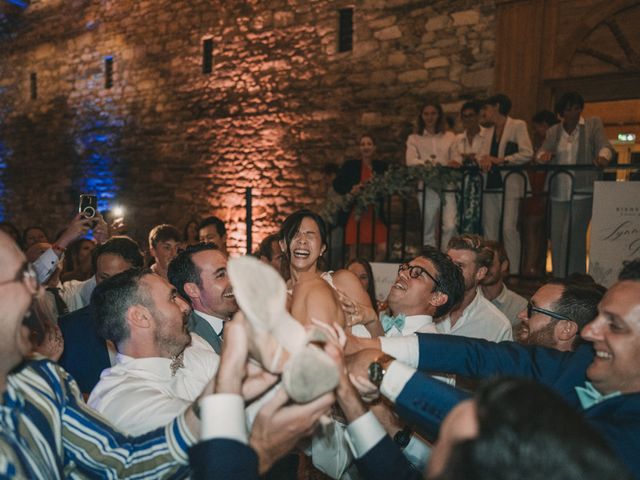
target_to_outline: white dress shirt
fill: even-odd
[[[428,315],[417,315],[413,316],[407,316],[405,319],[405,323],[401,331],[394,325],[389,331],[385,333],[385,337],[391,337],[406,336],[417,332],[422,333],[438,333],[436,329],[435,324],[432,317]],[[364,338],[371,338],[370,334],[363,325],[358,324],[351,327],[351,332],[353,336]]]
[[[171,359],[158,357],[134,358],[119,354],[116,358],[116,365],[102,372],[100,380],[89,396],[88,405],[104,415],[113,425],[129,435],[139,435],[168,423],[185,409],[201,394],[203,389],[216,373],[220,358],[203,339],[192,333],[192,344],[184,350],[183,367],[178,369],[173,376],[171,372]]]
[[[577,158],[580,142],[580,127],[585,125],[585,119],[581,116],[578,124],[571,133],[567,133],[563,126],[561,129],[560,138],[555,152],[547,152],[541,149],[537,156],[538,158],[545,153],[554,153],[556,157],[556,164],[561,165],[575,165],[579,162]],[[551,196],[554,201],[571,201],[571,179],[568,175],[560,174],[555,176],[551,184]],[[598,155],[610,160],[612,156],[611,151],[607,148],[603,148],[599,151]],[[587,195],[576,195],[575,199],[589,198]]]
[[[503,283],[503,287],[499,295],[490,302],[497,307],[507,318],[511,323],[513,327],[519,323],[518,314],[527,307],[527,300],[521,296],[507,288],[508,287]]]
[[[463,162],[463,155],[475,154],[477,160],[481,156],[489,153],[490,151],[491,139],[488,134],[489,130],[483,127],[480,127],[480,131],[473,137],[470,143],[466,131],[460,134],[456,135],[455,140],[452,144],[450,156],[452,160],[455,160],[461,163]]]
[[[405,317],[405,323],[401,331],[394,325],[389,331],[385,333],[385,337],[405,337],[417,333],[438,333],[432,316],[427,315],[414,315]],[[409,444],[402,450],[405,456],[418,470],[423,471],[430,456],[431,450],[427,443],[416,435],[412,435]],[[452,375],[452,378],[436,377],[451,384],[455,384],[455,379]],[[349,436],[347,440],[349,443]]]
[[[194,310],[194,312],[201,317],[211,325],[217,335],[220,337],[223,330],[224,320],[218,317],[207,314],[198,310]]]
[[[64,283],[58,283],[55,288],[58,288],[60,296],[66,305],[69,313],[79,309],[83,308],[89,304],[91,294],[96,284],[94,275],[86,281],[71,280]],[[59,317],[53,293],[45,290],[44,294],[39,302],[40,306],[47,317],[57,322]]]
[[[450,148],[455,140],[455,135],[450,131],[432,134],[425,130],[422,135],[415,134],[409,135],[406,144],[406,163],[408,166],[417,165],[423,165],[428,163],[444,165],[449,163]]]
[[[96,285],[95,275],[85,281],[70,280],[62,284],[60,293],[63,299],[69,308],[69,312],[82,308],[88,305],[90,301],[91,294]],[[59,257],[51,247],[44,252],[32,263],[39,283],[45,285],[48,279],[52,276],[63,257]]]
[[[478,288],[474,299],[467,307],[454,325],[452,327],[450,315],[446,317],[436,325],[438,332],[488,340],[497,342],[513,339],[511,324],[504,314],[495,306],[485,298],[480,289]]]

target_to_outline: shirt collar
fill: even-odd
[[[480,299],[483,295],[480,287],[476,287],[476,294],[473,300],[465,309],[460,317],[457,321],[452,329],[452,331],[455,329],[459,329],[467,320],[472,314],[480,301]],[[450,322],[451,320],[450,313],[446,318]]]
[[[496,302],[500,304],[504,304],[507,299],[508,291],[507,285],[503,283],[502,288],[500,292],[493,300],[494,304]]]
[[[415,332],[419,329],[428,324],[433,324],[433,318],[428,315],[413,315],[411,316],[407,316],[405,322],[405,326],[403,330],[403,335],[408,335]]]
[[[160,378],[171,379],[171,371],[170,367],[172,360],[167,358],[159,357],[153,357],[135,358],[119,353],[117,353],[115,361],[115,365],[110,370],[117,370],[121,367],[126,374],[131,374],[137,371],[144,375],[151,373]]]
[[[197,310],[193,310],[197,315],[201,317],[211,325],[217,335],[221,335],[219,334],[223,331],[224,320],[218,317],[211,315],[205,313]]]
[[[476,287],[476,294],[474,298],[464,311],[462,317],[466,319],[468,316],[472,314],[481,300],[484,296],[480,287]]]

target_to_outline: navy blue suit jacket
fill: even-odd
[[[64,351],[58,363],[76,380],[82,393],[90,393],[99,380],[102,370],[110,367],[110,360],[105,340],[97,333],[97,324],[90,305],[61,317],[58,323],[64,339]]]
[[[422,473],[417,470],[405,457],[400,449],[387,434],[378,443],[361,458],[355,460],[358,470],[362,477],[368,480],[418,480],[423,478]]]
[[[254,450],[248,446],[235,440],[225,439],[211,439],[199,443],[189,450],[189,458],[192,471],[191,478],[195,480],[255,480],[259,479],[258,470],[258,457]]]
[[[562,352],[549,348],[524,346],[514,342],[502,342],[498,343],[452,335],[418,334],[419,344],[419,361],[418,370],[425,372],[445,372],[469,377],[484,378],[499,375],[504,375],[535,380],[553,389],[572,406],[581,406],[574,387],[583,386],[586,380],[586,370],[595,355],[591,344],[583,344],[574,352]]]
[[[456,336],[425,334],[418,334],[420,353],[419,370],[453,373],[473,377],[489,377],[493,375],[508,375],[536,380],[556,391],[569,403],[581,411],[588,423],[600,432],[620,458],[629,468],[636,478],[640,478],[640,418],[640,393],[628,394],[608,399],[585,410],[581,406],[574,387],[584,385],[587,367],[592,361],[594,354],[591,345],[582,345],[574,353],[565,353],[540,347],[526,347],[510,342],[496,343]],[[418,372],[413,375],[396,400],[396,407],[399,414],[412,423],[429,439],[435,439],[441,422],[457,402],[465,398],[467,394]]]
[[[585,418],[596,430],[600,432],[610,446],[628,468],[636,479],[640,479],[640,392],[613,397],[591,407],[584,411]]]

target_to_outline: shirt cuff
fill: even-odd
[[[386,432],[371,410],[370,411],[361,416],[346,427],[345,434],[345,438],[350,449],[355,458],[360,458],[370,451],[386,434]]]
[[[240,395],[234,394],[225,394],[221,393],[207,396],[200,400],[201,434],[201,441],[216,438],[223,438],[235,440],[244,444],[248,444],[248,437],[245,424],[244,401]]]
[[[413,334],[408,336],[390,337],[380,337],[381,350],[387,354],[407,365],[414,368],[418,368],[419,358],[419,344],[417,335]]]
[[[607,148],[603,148],[599,151],[598,155],[603,157],[610,161],[612,157],[612,155],[611,151]]]
[[[393,361],[384,375],[380,388],[380,393],[394,403],[399,395],[416,371],[415,369],[398,361]]]
[[[403,453],[407,460],[421,472],[425,471],[425,468],[431,454],[431,450],[430,446],[416,435],[412,435],[409,444],[403,449]]]
[[[60,259],[51,247],[39,256],[33,263],[33,264],[39,284],[45,284],[57,266]]]

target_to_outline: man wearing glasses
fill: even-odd
[[[399,266],[398,274],[388,296],[389,312],[381,314],[380,319],[386,337],[402,337],[417,333],[437,333],[433,318],[446,315],[462,298],[464,291],[464,280],[460,270],[449,257],[434,247],[425,246],[421,255],[410,261]],[[381,403],[371,407],[374,414],[380,421],[387,432],[402,449],[407,459],[420,471],[424,470],[430,449],[401,422],[397,421],[388,406]]]
[[[417,425],[417,429],[429,439],[436,438],[442,420],[454,406],[467,397],[467,393],[433,379],[421,372],[437,371],[478,378],[505,375],[533,379],[552,388],[568,403],[582,412],[586,420],[601,433],[612,449],[634,474],[635,478],[640,478],[640,398],[640,258],[626,264],[619,276],[619,281],[608,290],[598,305],[598,315],[582,329],[581,336],[586,342],[570,353],[537,346],[525,346],[510,342],[496,343],[450,335],[420,334],[402,338],[388,338],[378,342],[378,350],[366,349],[348,356],[349,373],[356,377],[368,376],[371,381],[387,399],[393,402],[401,418]],[[529,309],[532,315],[558,313],[533,303]],[[370,348],[377,338],[362,344],[348,345],[348,353],[363,347]],[[367,452],[362,450],[354,456],[361,459]],[[369,447],[376,443],[376,438],[369,438]]]
[[[408,335],[418,332],[425,332],[436,333],[436,328],[433,319],[445,315],[461,300],[463,292],[463,279],[460,271],[447,256],[434,247],[427,247],[423,250],[422,254],[408,263],[404,263],[399,266],[398,275],[388,294],[389,314],[381,314],[381,321],[386,337]]]
[[[23,321],[37,295],[42,293],[35,270],[9,236],[0,231],[0,478],[58,479],[66,478],[186,478],[189,474],[189,448],[195,445],[201,430],[199,402],[194,402],[167,425],[138,436],[126,436],[84,403],[76,382],[63,368],[47,359],[23,362],[31,348]],[[244,412],[240,405],[240,429],[222,423],[221,416],[203,415],[204,423],[216,426],[205,430],[211,438],[207,444],[201,444],[203,461],[195,464],[200,468],[204,462],[210,472],[218,472],[220,478],[257,478],[258,465],[262,474],[293,446],[315,429],[321,415],[326,414],[335,397],[330,393],[304,405],[288,405],[288,396],[278,393],[258,413],[249,438],[244,428]],[[245,387],[244,378],[248,360],[248,329],[241,323],[230,329],[235,333],[229,340],[228,356],[220,362],[222,374],[215,380],[215,396],[213,380],[202,392],[214,401],[208,401],[209,412],[215,411],[215,405],[236,406],[243,404],[241,393]],[[195,478],[210,478],[211,475],[195,473]],[[222,415],[235,410],[227,408]]]
[[[579,285],[571,283],[555,282],[549,282],[538,289],[527,304],[526,308],[518,314],[519,322],[514,329],[515,340],[524,345],[534,345],[552,348],[562,351],[573,351],[581,342],[580,332],[584,326],[595,318],[597,314],[597,306],[604,293],[604,289],[595,285]]]
[[[168,425],[139,437],[125,437],[83,403],[77,385],[62,368],[46,359],[22,363],[31,348],[23,320],[28,313],[35,297],[41,292],[36,272],[9,236],[0,231],[0,395],[0,478],[60,478],[64,476],[103,477],[122,478],[148,471],[158,477],[187,475],[187,449],[196,442],[194,437],[199,428],[199,422],[191,409],[180,415]]]

